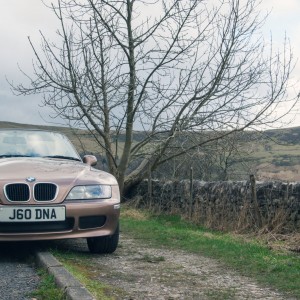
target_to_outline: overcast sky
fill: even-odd
[[[0,121],[7,121],[31,124],[47,124],[48,121],[53,121],[49,116],[52,111],[48,108],[41,107],[42,95],[28,96],[14,96],[5,78],[20,84],[24,78],[18,69],[18,64],[23,69],[30,72],[33,55],[27,37],[29,36],[38,43],[40,30],[50,38],[55,36],[54,32],[57,27],[57,21],[49,9],[44,6],[41,0],[1,0],[0,21],[0,39],[1,43],[0,54]],[[283,40],[286,32],[291,41],[293,49],[294,56],[300,58],[300,45],[299,41],[300,29],[300,0],[262,0],[262,11],[271,11],[270,15],[265,25],[264,29],[267,39],[271,31],[275,44],[280,44]],[[295,109],[294,112],[296,118],[291,126],[300,126],[300,115]],[[294,81],[300,80],[300,62],[294,73]]]

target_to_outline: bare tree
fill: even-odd
[[[257,146],[266,141],[259,132],[251,131],[245,131],[243,132],[234,132],[224,137],[201,146],[179,157],[176,157],[157,168],[153,175],[155,178],[172,179],[178,180],[189,179],[190,175],[190,168],[193,167],[194,177],[199,180],[210,181],[214,181],[219,180],[223,181],[230,180],[238,180],[249,179],[249,175],[253,174],[253,170],[257,166],[257,162],[251,158],[251,152],[253,154],[253,150],[251,144],[256,143]],[[202,133],[202,135],[208,134],[210,133]]]
[[[239,169],[244,165],[245,156],[247,152],[243,148],[246,146],[241,144],[241,140],[245,136],[236,132],[228,136],[227,136],[221,140],[217,140],[210,148],[205,154],[206,156],[210,156],[213,163],[213,167],[215,174],[214,174],[216,179],[226,181],[234,177],[234,173],[233,166],[236,172],[237,170],[237,164],[236,162],[240,159]],[[248,141],[251,139],[247,138],[245,139]]]
[[[289,97],[287,93],[290,74],[293,68],[292,57],[289,45],[285,42],[281,51],[273,51],[271,44],[266,46],[260,31],[264,19],[259,16],[257,0],[218,0],[212,1],[196,0],[59,0],[50,7],[60,22],[60,28],[57,32],[60,42],[51,42],[41,32],[42,48],[38,48],[30,41],[35,56],[34,75],[28,76],[30,83],[14,86],[14,90],[20,94],[44,93],[44,105],[52,106],[57,114],[74,125],[86,127],[105,151],[110,171],[117,177],[123,193],[142,180],[150,169],[154,170],[160,165],[173,158],[178,157],[201,146],[252,126],[267,125],[282,116],[279,112],[280,104],[288,100],[297,100]],[[136,141],[132,138],[136,131],[143,131],[142,138]],[[128,172],[129,165],[135,165],[134,169]]]

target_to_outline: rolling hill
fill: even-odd
[[[300,127],[293,128],[269,130],[259,134],[255,132],[247,132],[246,137],[242,143],[242,148],[248,150],[243,152],[238,158],[233,158],[233,166],[236,170],[240,169],[241,165],[247,165],[249,172],[255,173],[258,179],[263,180],[274,179],[288,181],[300,181]],[[86,130],[74,129],[66,127],[35,125],[23,124],[8,122],[0,122],[0,128],[29,128],[49,130],[61,132],[67,135],[81,154],[88,153],[92,153],[100,157],[104,155],[104,151],[97,144],[93,139],[90,133]],[[144,133],[140,132],[135,134],[134,138],[139,141],[142,137]],[[248,174],[244,174],[244,180]],[[229,178],[235,180],[238,178]]]

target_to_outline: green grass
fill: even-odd
[[[89,259],[92,257],[88,254],[80,254],[72,252],[65,251],[61,251],[53,249],[51,253],[59,259],[59,261],[63,263],[64,267],[86,287],[93,295],[96,299],[107,300],[111,300],[115,299],[113,295],[113,291],[117,291],[120,295],[122,292],[117,289],[117,287],[112,287],[99,281],[98,278],[101,271],[93,266],[93,263]]]
[[[259,242],[254,240],[250,242],[236,236],[208,230],[188,223],[184,221],[178,216],[152,216],[146,213],[144,218],[138,217],[136,212],[133,213],[129,210],[125,210],[121,219],[121,229],[132,236],[156,247],[163,247],[180,249],[217,259],[226,265],[238,271],[242,274],[254,278],[262,284],[267,285],[300,298],[300,256],[295,254],[282,252],[271,250],[266,246]]]
[[[30,296],[35,298],[33,299],[44,300],[62,300],[66,299],[64,294],[62,290],[58,288],[57,287],[55,283],[54,278],[53,276],[48,274],[46,270],[41,269],[37,271],[41,279],[40,283],[38,287],[34,292],[30,293]]]

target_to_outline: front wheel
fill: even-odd
[[[119,223],[117,227],[117,228],[113,235],[110,236],[96,237],[87,238],[87,243],[89,250],[92,253],[105,254],[113,253],[116,249],[118,245],[119,237]]]

